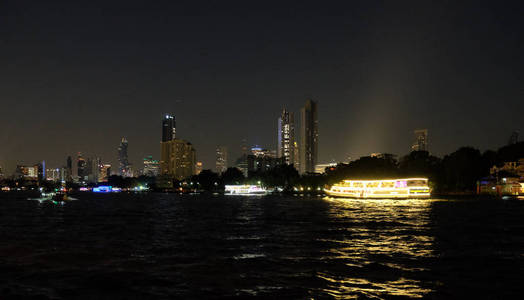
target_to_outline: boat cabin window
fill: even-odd
[[[353,185],[353,187],[361,188],[365,185],[361,182],[354,182]]]
[[[408,180],[407,182],[407,186],[412,187],[423,187],[427,186],[427,181],[425,180]]]
[[[379,182],[370,182],[366,184],[366,187],[369,188],[377,188],[379,186]]]
[[[395,185],[396,184],[392,181],[385,181],[387,182],[382,182],[381,185],[382,188],[393,188]]]

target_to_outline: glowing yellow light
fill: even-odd
[[[345,180],[340,183],[334,185],[330,188],[325,190],[326,194],[332,196],[356,198],[430,198],[430,191],[427,178],[404,178],[402,179],[374,180]]]

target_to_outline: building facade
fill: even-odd
[[[426,129],[416,129],[418,130],[414,130],[415,140],[411,148],[411,151],[428,151],[428,130]]]
[[[294,164],[294,145],[295,141],[294,122],[294,117],[293,113],[288,111],[284,108],[281,115],[278,120],[278,136],[277,153],[277,157],[283,158],[284,163],[289,165]]]
[[[219,175],[220,174],[226,171],[228,167],[228,156],[227,147],[223,146],[218,146],[216,150],[216,171]]]
[[[167,114],[164,118],[162,122],[162,142],[167,142],[173,140],[176,136],[176,124],[174,116]]]
[[[314,173],[318,158],[318,118],[317,103],[309,99],[301,110],[301,119],[300,138],[301,136],[300,145],[300,173]]]
[[[158,160],[154,160],[152,156],[146,156],[148,157],[144,158],[143,163],[144,164],[142,174],[146,176],[154,177],[158,176],[160,171],[159,168],[159,162]]]
[[[118,173],[120,176],[127,177],[131,177],[133,176],[130,165],[128,157],[128,141],[124,138],[122,138],[121,142],[118,148],[118,158],[119,166]]]
[[[178,180],[181,180],[189,177],[195,174],[196,158],[196,151],[190,142],[180,139],[173,139],[172,141],[166,142],[162,142],[163,157],[160,166],[160,171],[161,175],[167,175]]]

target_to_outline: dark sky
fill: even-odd
[[[0,165],[10,173],[17,163],[32,164],[45,158],[49,166],[63,166],[66,156],[81,151],[88,156],[100,156],[106,161],[116,163],[116,149],[123,135],[129,140],[130,161],[136,164],[147,154],[159,158],[162,114],[169,113],[176,115],[178,136],[195,144],[198,159],[208,168],[214,167],[214,148],[220,144],[228,146],[232,157],[238,156],[241,139],[273,149],[276,145],[277,117],[284,106],[297,113],[307,98],[317,100],[319,109],[320,162],[353,158],[373,152],[408,153],[415,128],[429,128],[430,152],[440,156],[466,144],[485,150],[505,144],[513,130],[524,132],[524,8],[520,2],[490,1],[397,1],[289,2],[245,1],[241,2],[209,1],[45,1],[0,0]]]

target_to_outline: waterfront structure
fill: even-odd
[[[216,150],[216,171],[219,175],[220,174],[226,171],[228,166],[228,158],[227,147],[223,146],[218,146]]]
[[[86,173],[86,161],[83,157],[81,153],[82,152],[78,152],[77,157],[77,176],[79,181],[84,181],[87,174]]]
[[[412,151],[428,151],[428,145],[427,147],[428,139],[428,130],[426,129],[416,129],[418,130],[414,130],[415,140],[411,148]]]
[[[294,164],[294,144],[295,140],[294,123],[294,117],[293,113],[288,111],[284,108],[278,120],[278,134],[277,153],[277,157],[282,157],[285,164],[289,165]]]
[[[305,105],[301,110],[300,145],[300,173],[310,173],[314,172],[318,156],[318,120],[317,103],[308,98]]]
[[[430,191],[427,178],[407,178],[405,179],[377,180],[345,180],[340,183],[334,184],[331,188],[323,190],[330,196],[338,197],[359,198],[430,198]]]
[[[130,168],[130,164],[128,158],[128,141],[124,138],[122,138],[120,144],[118,148],[118,153],[119,169],[118,171],[120,176],[127,177],[132,177],[132,173]]]
[[[505,162],[500,166],[495,165],[491,168],[490,169],[490,173],[492,176],[496,176],[498,177],[499,172],[504,172],[507,174],[511,174],[517,177],[524,177],[524,158],[521,158],[516,161]]]
[[[178,180],[182,180],[195,174],[196,156],[196,151],[190,142],[180,139],[174,139],[167,142],[162,142],[162,151],[163,157],[160,166],[160,171],[161,175],[167,175]]]
[[[225,185],[225,195],[231,195],[252,196],[261,195],[265,195],[269,192],[266,189],[261,187],[257,185]]]
[[[176,138],[176,124],[174,116],[167,114],[166,114],[162,122],[162,142],[168,142]]]
[[[195,170],[195,175],[201,174],[199,173],[202,172],[203,168],[203,163],[199,161],[196,163]]]
[[[144,164],[142,174],[146,176],[156,177],[159,173],[159,162],[158,160],[154,160],[152,156],[151,155],[144,158],[143,163]]]

